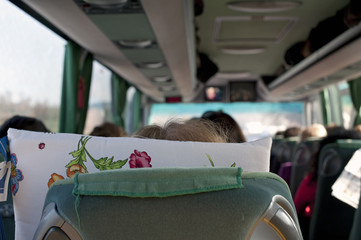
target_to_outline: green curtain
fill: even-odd
[[[321,104],[323,120],[325,126],[329,125],[331,122],[331,114],[330,103],[329,105],[330,100],[329,93],[327,89],[323,89],[325,90],[322,90],[320,94],[321,94]]]
[[[354,108],[355,108],[356,112],[356,117],[354,121],[354,126],[361,124],[361,78],[360,78],[347,82],[349,83],[349,87],[350,93]]]
[[[133,132],[137,131],[142,125],[142,117],[141,96],[142,96],[140,91],[137,89],[133,97]]]
[[[326,126],[332,123],[342,126],[343,125],[342,110],[340,96],[338,88],[336,85],[332,85],[323,90],[321,93],[322,113],[323,113],[324,125]]]
[[[114,123],[123,128],[126,126],[124,126],[124,122],[123,113],[125,108],[127,91],[129,87],[129,85],[124,79],[113,73],[112,74],[111,80],[111,84],[112,90],[111,88],[112,94],[112,111],[113,119]]]
[[[64,65],[63,80],[60,113],[59,132],[72,133],[83,133],[87,113],[92,69],[93,57],[78,45],[72,42],[68,42],[65,50]]]

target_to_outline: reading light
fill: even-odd
[[[83,0],[86,2],[90,4],[95,5],[99,7],[104,9],[117,8],[123,7],[127,2],[129,0]]]
[[[156,76],[151,78],[153,82],[162,83],[170,82],[171,81],[171,77],[169,76]]]
[[[175,90],[177,89],[173,86],[163,86],[159,87],[159,90],[162,92],[170,92]]]
[[[252,13],[268,13],[284,11],[298,7],[301,5],[301,1],[278,1],[276,0],[272,1],[268,1],[262,0],[260,1],[243,1],[231,2],[227,4],[228,8],[232,9],[233,10]]]
[[[224,79],[240,79],[249,78],[253,75],[252,74],[251,72],[218,72],[215,76],[215,78]]]
[[[265,51],[265,48],[263,47],[224,47],[220,49],[223,53],[235,55],[248,55],[257,54],[261,53]]]
[[[119,40],[118,42],[121,46],[129,48],[145,48],[150,47],[153,43],[153,41],[151,40]]]
[[[153,69],[157,69],[162,67],[165,66],[164,62],[141,62],[143,63],[138,63],[137,66],[141,68]]]

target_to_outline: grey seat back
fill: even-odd
[[[297,146],[292,163],[292,168],[290,180],[290,184],[289,184],[292,195],[293,196],[295,195],[298,188],[301,182],[305,176],[309,169],[312,161],[316,158],[316,155],[319,149],[319,147],[320,139],[308,139]]]
[[[339,176],[355,151],[361,147],[361,142],[356,140],[339,140],[335,143],[327,144],[321,151],[319,160],[318,181],[315,205],[311,221],[310,232],[310,240],[323,239],[348,239],[351,229],[355,209],[343,202],[331,196],[332,186]]]
[[[243,173],[236,184],[225,175],[232,175],[234,179],[237,169],[201,168],[203,169],[147,169],[125,170],[79,175],[78,179],[74,181],[61,181],[57,183],[49,190],[45,203],[45,213],[34,239],[55,239],[50,236],[67,236],[59,239],[121,239],[251,239],[265,238],[270,239],[302,239],[296,214],[290,193],[287,184],[275,174],[267,173]],[[85,191],[78,190],[99,185],[105,184],[100,192],[89,189]],[[59,216],[58,221],[50,221],[49,212]],[[166,193],[158,189],[163,189],[165,185],[168,189]],[[153,183],[164,185],[155,188]],[[108,192],[109,187],[116,191]],[[176,182],[178,184],[168,188]],[[190,190],[187,186],[192,186]]]
[[[283,142],[278,145],[275,149],[275,155],[270,167],[270,171],[274,173],[278,173],[279,169],[282,164],[283,163],[292,161],[296,148],[299,142],[299,138],[297,137],[289,137],[291,138],[284,139]]]

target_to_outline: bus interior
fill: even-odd
[[[87,72],[86,65],[96,61],[111,73],[111,85],[110,89],[111,103],[109,120],[124,128],[130,135],[142,126],[154,123],[163,123],[172,118],[184,118],[200,117],[203,112],[210,110],[216,111],[221,110],[234,115],[245,134],[247,142],[266,137],[274,137],[271,154],[278,143],[274,136],[277,132],[293,126],[305,127],[315,123],[326,125],[335,124],[350,129],[361,123],[360,102],[361,50],[361,4],[354,0],[290,0],[286,1],[270,0],[242,0],[238,1],[220,0],[15,0],[9,2],[53,32],[66,42],[61,91],[62,95],[56,132],[88,134],[86,126],[89,96],[91,69]],[[333,236],[342,239],[358,239],[361,235],[354,230],[351,221],[342,234]],[[361,147],[360,142],[354,142],[350,152],[341,154],[337,159],[347,156],[338,172],[340,174],[354,152]],[[287,162],[301,156],[300,142],[296,141],[289,153]],[[312,226],[300,239],[319,239],[317,226]],[[65,109],[65,105],[82,105],[81,110]],[[79,76],[73,77],[72,67]],[[344,144],[339,142],[336,148],[341,148]],[[355,209],[344,211],[354,214]],[[84,98],[79,103],[79,94]],[[296,189],[291,187],[292,196]],[[338,217],[334,211],[333,219]]]

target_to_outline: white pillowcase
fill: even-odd
[[[41,217],[43,205],[48,188],[52,181],[73,176],[77,171],[84,172],[94,172],[107,169],[138,167],[151,167],[155,168],[174,167],[229,167],[233,166],[240,167],[245,171],[269,172],[269,165],[271,142],[271,137],[252,142],[240,143],[214,143],[184,142],[130,138],[111,138],[87,136],[74,134],[54,133],[43,133],[11,129],[8,132],[8,137],[12,159],[16,161],[15,181],[12,187],[15,193],[13,198],[16,224],[15,239],[29,239],[35,232]]]

